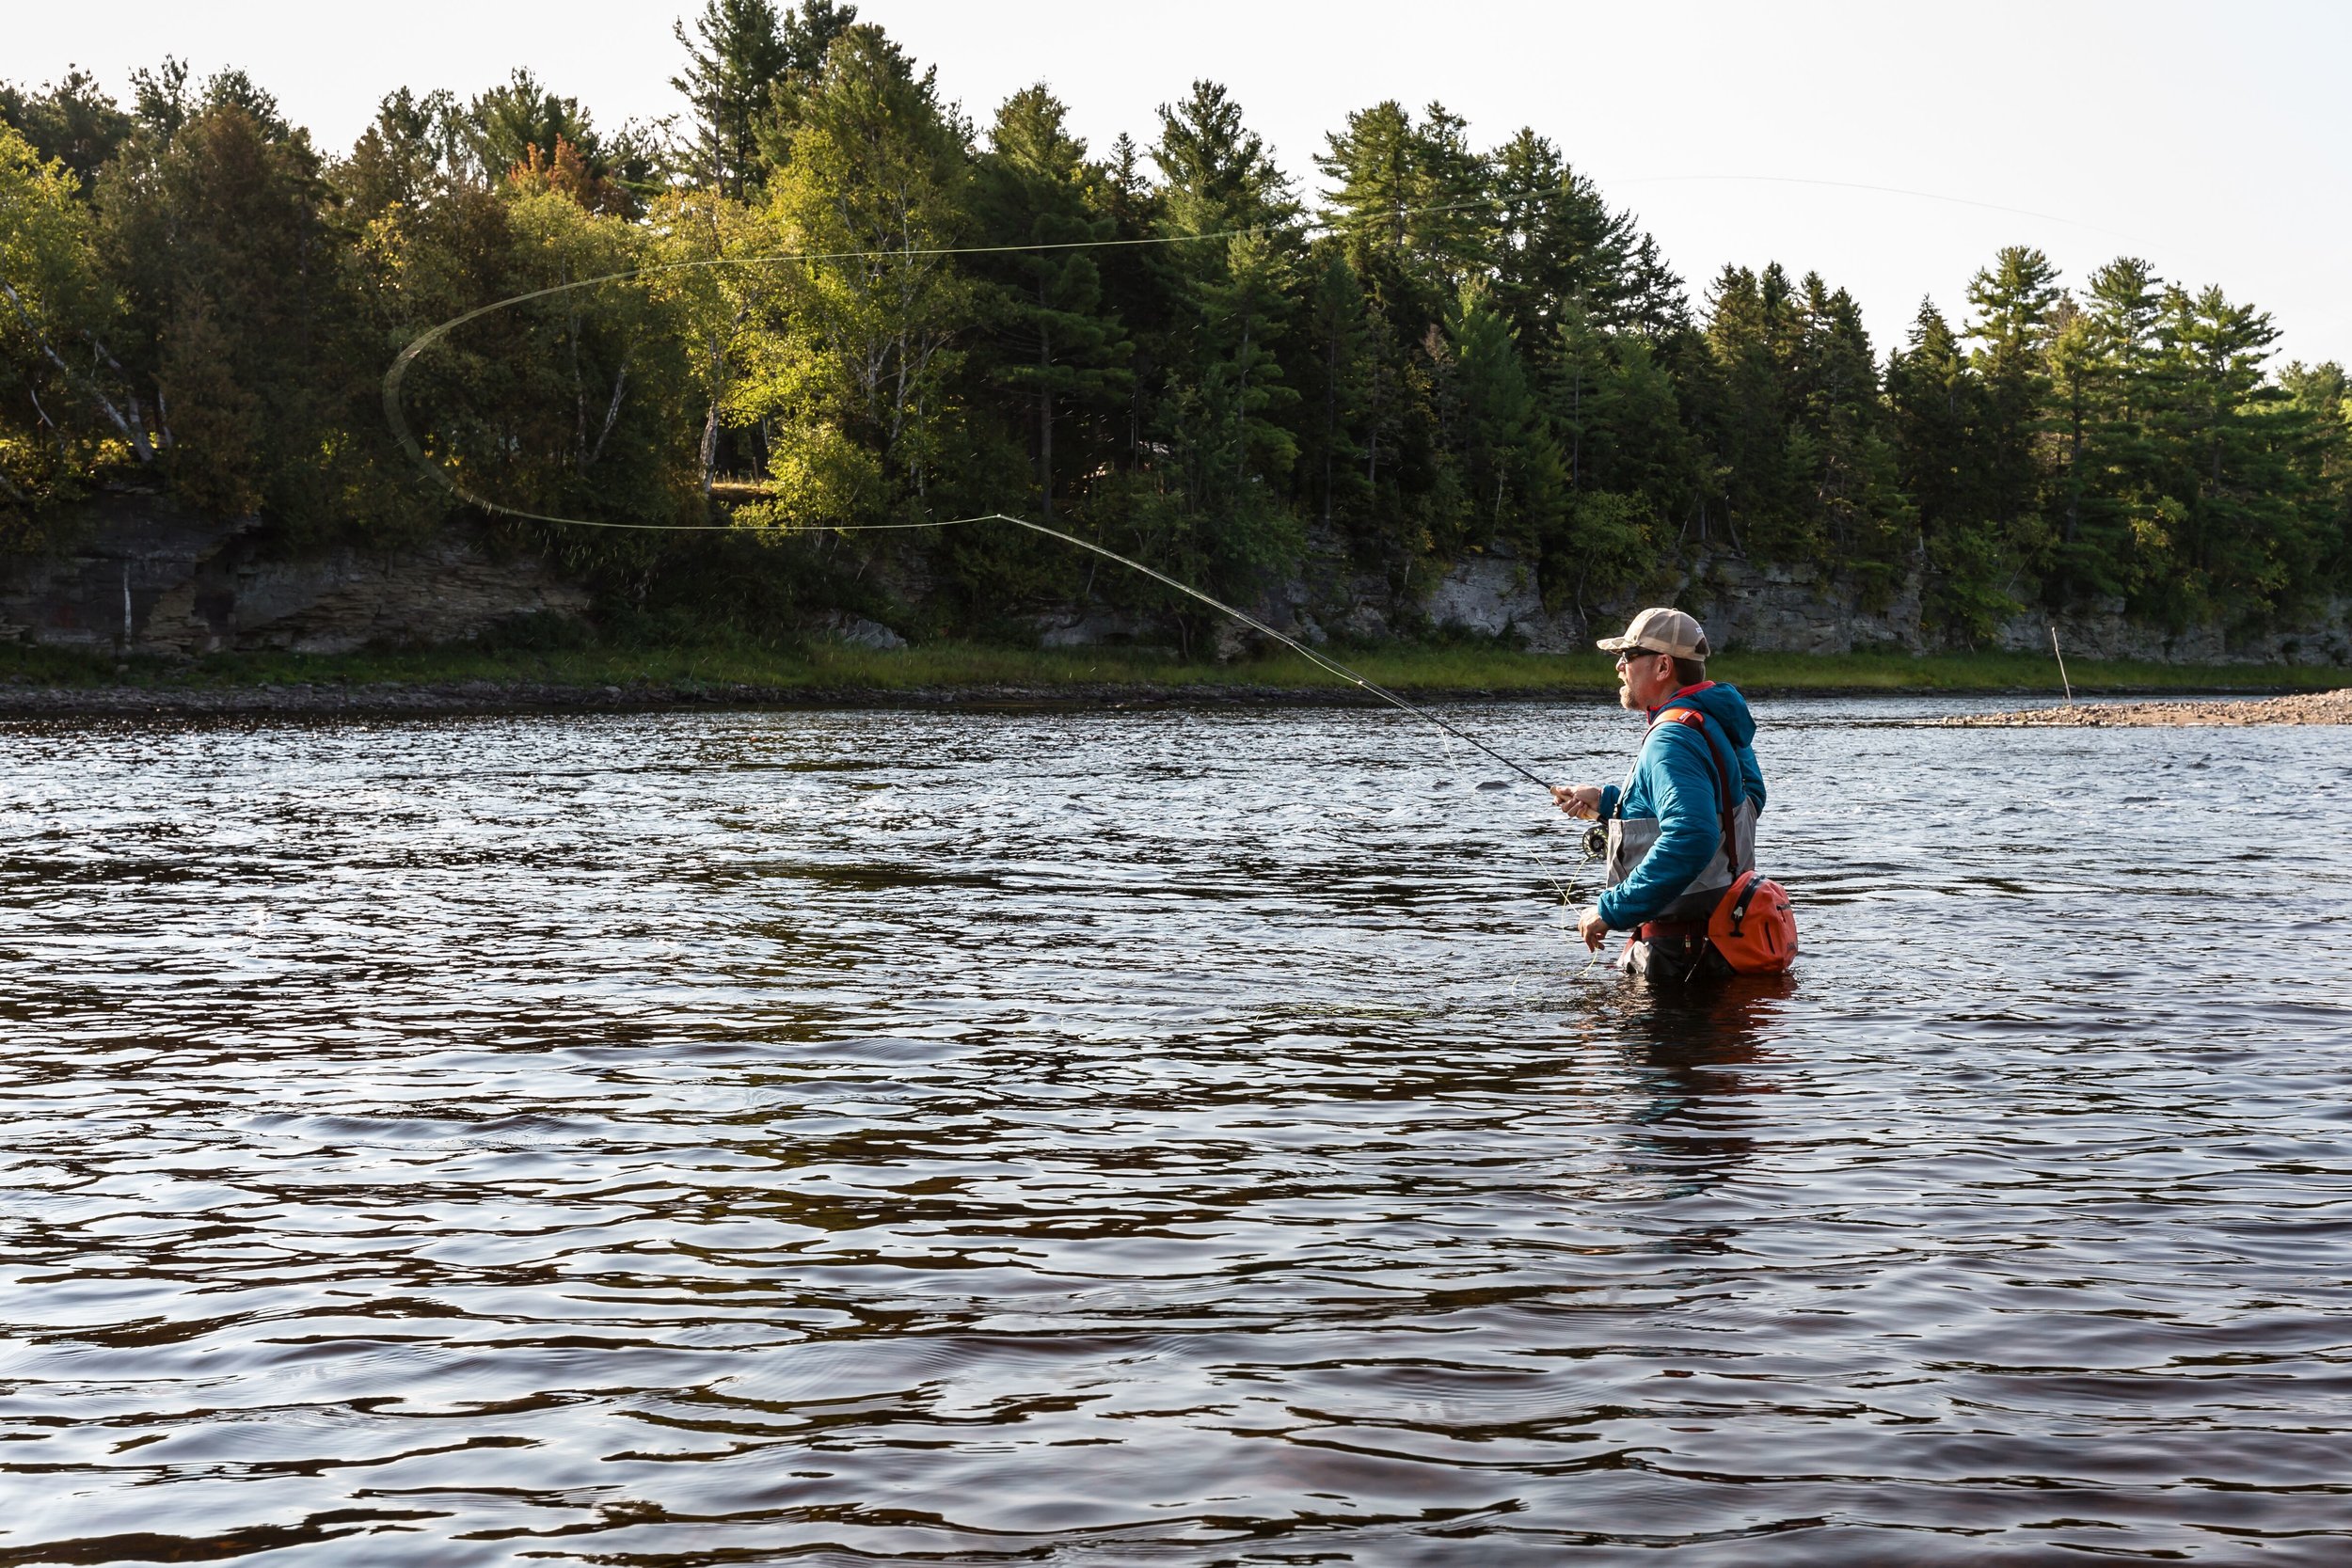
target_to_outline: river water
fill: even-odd
[[[1807,949],[1795,980],[1676,997],[1593,970],[1561,930],[1553,879],[1592,878],[1540,793],[1403,715],[1350,710],[749,714],[349,722],[16,723],[0,730],[0,1563],[236,1560],[378,1564],[1942,1562],[2352,1560],[2352,730],[1951,731],[1900,721],[1959,704],[1762,702],[1766,860],[1797,895]],[[1549,777],[1613,779],[1637,732],[1610,708],[1521,705],[1452,711]]]

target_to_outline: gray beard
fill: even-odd
[[[1629,711],[1634,711],[1639,707],[1628,685],[1621,683],[1618,693],[1619,707]]]

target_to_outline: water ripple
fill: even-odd
[[[383,1563],[1396,1562],[1968,1563],[2106,1557],[2335,1563],[2351,1555],[2352,1167],[2351,853],[2309,815],[2352,763],[2341,731],[1926,731],[1894,723],[1928,704],[1766,703],[1767,858],[1799,895],[1809,952],[1799,978],[1677,999],[1586,972],[1553,907],[1593,876],[1540,798],[1398,717],[1352,712],[710,715],[348,723],[15,724],[3,729],[0,1117],[0,1564],[235,1559]],[[1613,774],[1629,738],[1620,714],[1515,705],[1463,716],[1549,771]]]

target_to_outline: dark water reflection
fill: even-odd
[[[245,727],[19,725],[3,733],[0,1266],[0,1563],[224,1559],[351,1562],[1546,1562],[2047,1561],[2084,1556],[2330,1563],[2352,1560],[2352,1057],[2345,731],[1949,732],[1878,724],[1913,707],[1767,704],[1768,854],[1800,894],[1811,952],[1797,980],[1674,998],[1582,970],[1546,903],[1574,857],[1555,816],[1404,721],[1366,713],[739,716]],[[1501,742],[1567,776],[1613,771],[1629,736],[1614,713],[1517,708],[1473,715]]]

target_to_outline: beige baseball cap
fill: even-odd
[[[1623,636],[1597,641],[1598,649],[1613,652],[1638,650],[1667,654],[1682,659],[1704,660],[1709,656],[1709,644],[1703,626],[1690,614],[1669,608],[1659,607],[1645,610],[1635,616]]]

